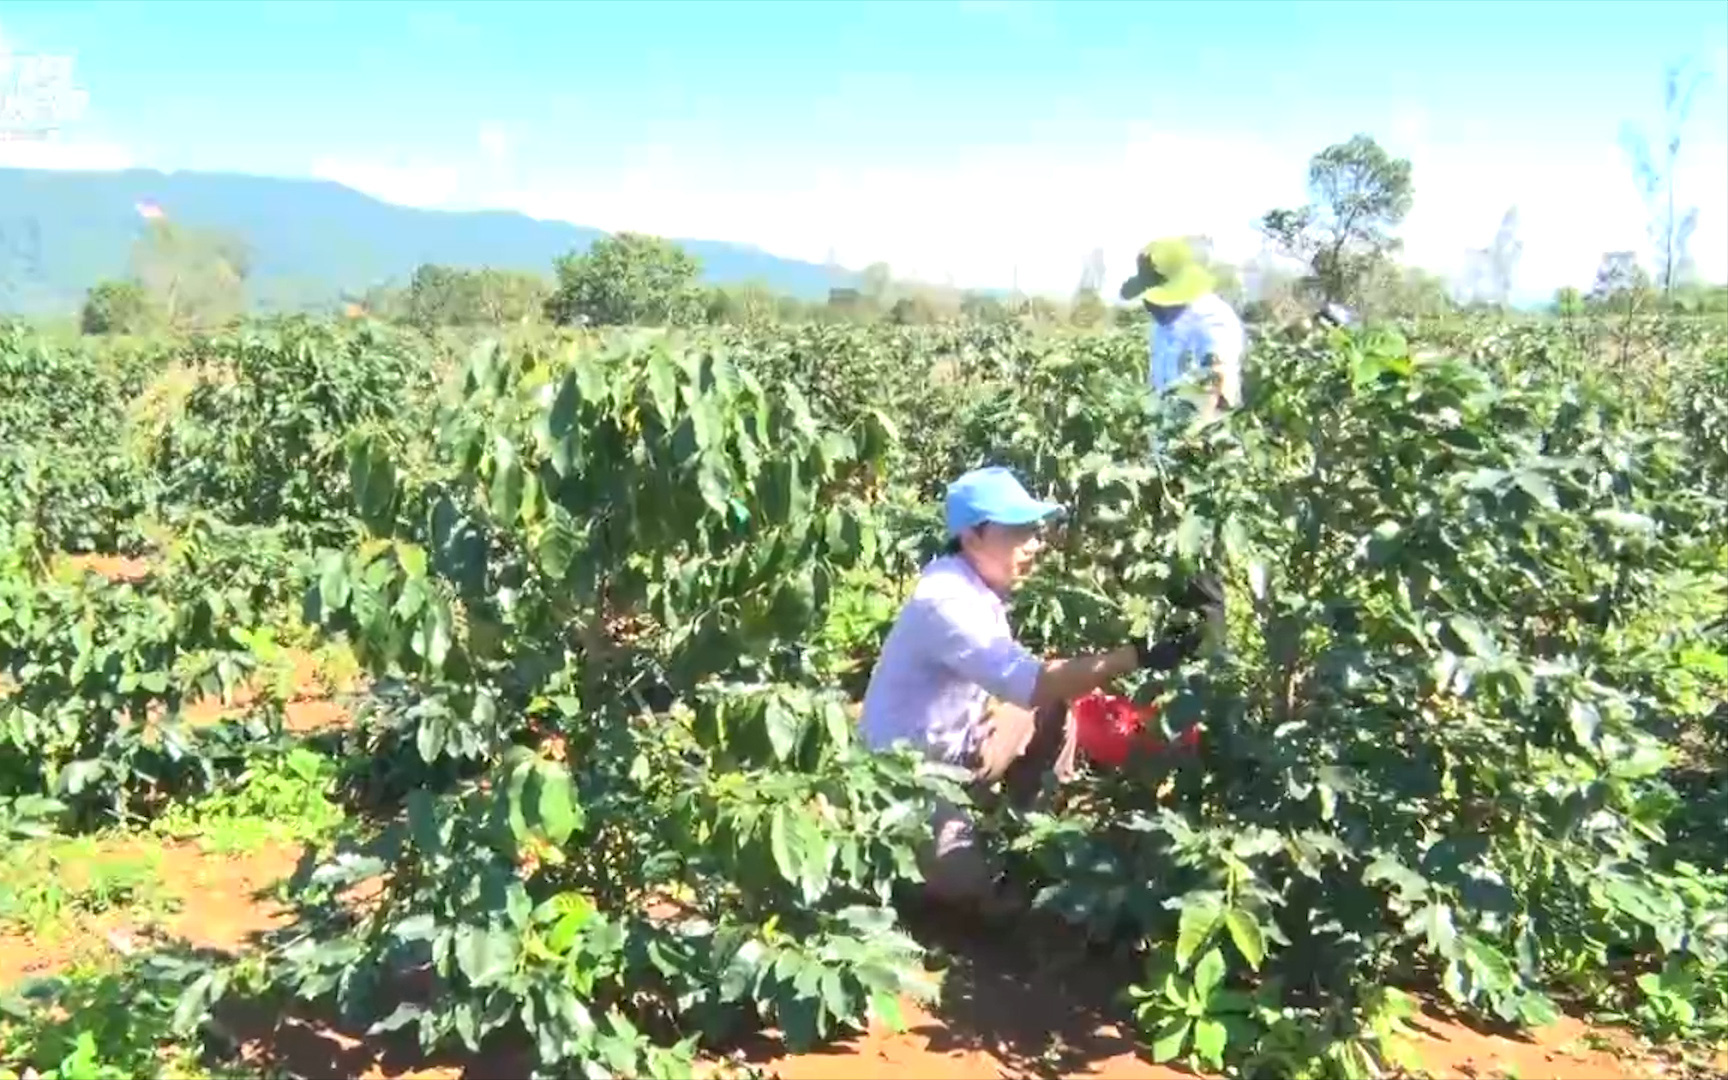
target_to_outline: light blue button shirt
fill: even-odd
[[[880,750],[903,738],[936,760],[959,765],[974,748],[975,732],[990,696],[1028,709],[1043,663],[1014,639],[1007,620],[1006,605],[959,555],[946,555],[933,560],[924,570],[910,599],[900,612],[884,644],[864,698],[860,728],[867,746]]]
[[[1239,318],[1228,303],[1212,292],[1192,301],[1167,327],[1152,319],[1148,331],[1149,359],[1149,382],[1155,392],[1163,393],[1190,371],[1215,365],[1220,379],[1220,388],[1225,401],[1233,406],[1240,403],[1240,370],[1246,335]]]

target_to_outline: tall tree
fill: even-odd
[[[1631,161],[1635,182],[1647,208],[1649,233],[1655,265],[1655,285],[1662,291],[1665,301],[1671,300],[1675,286],[1690,274],[1689,243],[1697,223],[1698,208],[1681,208],[1676,200],[1675,179],[1686,124],[1690,117],[1694,97],[1704,77],[1702,72],[1689,72],[1690,61],[1667,66],[1664,75],[1664,128],[1661,154],[1654,153],[1649,136],[1630,123],[1623,127],[1621,141]]]
[[[144,234],[135,242],[132,254],[133,277],[171,325],[178,327],[209,327],[240,316],[246,308],[246,282],[250,269],[250,254],[241,239],[220,231],[194,228],[161,217],[147,220]]]
[[[890,268],[887,263],[877,262],[869,265],[860,273],[858,289],[860,296],[868,303],[879,308],[885,308],[888,303],[893,282]]]
[[[157,314],[143,287],[134,281],[104,280],[92,287],[81,310],[80,323],[82,333],[91,335],[140,333],[148,329],[154,322]]]
[[[1094,293],[1101,293],[1104,283],[1106,268],[1104,254],[1102,248],[1094,248],[1088,254],[1083,264],[1081,276],[1076,292],[1090,291]]]
[[[565,326],[584,318],[593,325],[692,325],[701,322],[707,306],[698,282],[699,261],[676,244],[662,238],[627,232],[597,239],[586,253],[565,255],[556,261],[557,286],[546,302],[547,318]]]
[[[532,273],[491,268],[469,269],[423,264],[416,269],[407,291],[405,321],[422,328],[440,326],[501,325],[529,320],[541,310],[550,291],[544,279]]]
[[[1635,251],[1617,251],[1603,253],[1589,297],[1597,305],[1624,304],[1629,307],[1637,307],[1645,294],[1651,291],[1651,278],[1639,264]]]
[[[1516,271],[1523,252],[1523,241],[1518,237],[1519,223],[1518,207],[1512,206],[1507,209],[1489,247],[1468,251],[1466,261],[1466,292],[1470,301],[1502,307],[1509,303],[1516,278]]]
[[[1285,254],[1306,263],[1310,271],[1304,285],[1322,302],[1350,302],[1361,283],[1401,245],[1390,232],[1406,218],[1413,204],[1412,166],[1409,160],[1392,156],[1367,134],[1356,134],[1345,142],[1326,147],[1310,159],[1307,180],[1310,203],[1296,209],[1273,209],[1259,221],[1260,230]]]
[[[1105,273],[1104,255],[1101,249],[1092,249],[1083,264],[1081,276],[1071,303],[1069,315],[1070,322],[1077,327],[1090,328],[1098,325],[1104,320],[1108,313],[1101,294]]]

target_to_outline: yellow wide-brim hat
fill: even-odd
[[[1136,273],[1122,284],[1120,297],[1126,301],[1138,300],[1158,307],[1177,307],[1185,305],[1212,291],[1216,284],[1215,278],[1194,256],[1189,244],[1180,238],[1168,238],[1153,241],[1138,253]]]

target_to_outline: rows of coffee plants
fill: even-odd
[[[163,957],[137,979],[138,1015],[159,1018],[159,1036],[219,1043],[229,1004],[330,1008],[375,1034],[411,1027],[428,1051],[515,1037],[546,1075],[676,1076],[765,1026],[799,1049],[898,1015],[901,1001],[934,992],[892,899],[910,884],[931,798],[965,799],[951,769],[861,748],[851,705],[899,589],[933,549],[942,480],[973,463],[1002,461],[1074,511],[1015,607],[1022,633],[1044,650],[1112,646],[1169,618],[1168,585],[1197,569],[1218,572],[1230,589],[1229,640],[1175,676],[1134,687],[1171,734],[1200,725],[1198,749],[1086,776],[1030,813],[991,809],[988,829],[1049,912],[1138,956],[1144,974],[1128,990],[1151,1057],[1255,1075],[1355,1077],[1398,1065],[1415,993],[1509,1024],[1540,1025],[1563,1009],[1607,1011],[1664,1037],[1703,1043],[1728,1034],[1728,883],[1722,760],[1728,680],[1728,348],[1707,338],[1686,343],[1635,389],[1554,327],[1508,327],[1434,349],[1388,331],[1269,334],[1253,350],[1242,409],[1202,427],[1186,402],[1150,402],[1139,333],[1033,335],[1005,327],[720,329],[699,334],[525,335],[456,354],[397,331],[289,322],[122,356],[0,337],[0,431],[24,450],[0,475],[0,829],[76,828],[141,820],[222,789],[253,760],[289,744],[268,694],[240,720],[192,728],[179,719],[194,696],[231,691],[257,668],[260,635],[296,632],[350,648],[370,685],[338,747],[347,820],[338,843],[310,845],[290,886],[294,922],[237,965]],[[143,553],[151,572],[125,583],[66,568],[64,551]]]
[[[1721,1037],[1728,933],[1720,801],[1688,786],[1701,736],[1721,732],[1720,627],[1725,521],[1697,421],[1725,360],[1719,350],[1676,391],[1687,423],[1662,424],[1674,406],[1630,399],[1613,380],[1581,373],[1540,334],[1488,341],[1471,355],[1424,355],[1393,334],[1321,341],[1259,353],[1243,411],[1226,426],[1185,432],[1180,413],[1127,422],[1140,408],[1095,372],[1093,403],[1075,416],[1071,394],[1054,393],[1004,452],[1076,506],[1079,541],[1062,550],[1052,571],[1096,597],[1138,595],[1155,608],[1167,572],[1207,567],[1223,574],[1234,596],[1230,644],[1165,697],[1167,725],[1204,725],[1199,758],[1107,778],[1063,812],[1034,816],[1013,840],[1052,905],[1106,933],[1129,933],[1152,942],[1138,1011],[1156,1056],[1217,1068],[1229,1059],[1281,1075],[1361,1075],[1392,1050],[1406,990],[1433,988],[1461,1009],[1522,1025],[1551,1020],[1560,1005],[1614,997],[1628,980],[1638,988],[1616,1005],[1655,1014],[1690,1000],[1695,1034]],[[1155,433],[1138,462],[1128,466],[1112,441],[1128,430]],[[1065,630],[1072,613],[1055,597],[1031,621]],[[1700,698],[1680,671],[1689,656],[1714,690]]]

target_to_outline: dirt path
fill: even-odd
[[[23,927],[0,926],[0,986],[31,976],[51,973],[77,959],[143,945],[151,936],[182,937],[197,945],[228,950],[244,949],[256,934],[277,924],[283,916],[280,906],[258,894],[292,872],[299,849],[280,845],[239,857],[208,854],[192,844],[168,843],[142,838],[101,844],[99,858],[116,861],[134,859],[146,851],[157,856],[163,899],[171,904],[166,913],[151,905],[148,910],[124,909],[78,918],[72,933],[53,936],[38,935]]]
[[[906,1031],[875,1030],[816,1052],[788,1055],[770,1038],[746,1049],[746,1059],[787,1080],[824,1080],[868,1076],[890,1080],[972,1080],[979,1077],[1097,1077],[1106,1080],[1167,1080],[1187,1074],[1138,1057],[1128,1034],[1106,1017],[1107,980],[1072,961],[1058,965],[1028,957],[1018,942],[989,942],[973,937],[943,978],[943,1000],[931,1009],[905,1004]],[[272,885],[292,871],[297,851],[276,846],[238,857],[210,854],[188,843],[160,847],[161,881],[179,900],[179,909],[153,919],[155,930],[198,946],[240,951],[287,915],[267,894]],[[1627,1080],[1652,1073],[1587,1045],[1587,1028],[1568,1019],[1528,1041],[1475,1031],[1435,1015],[1421,1020],[1419,1045],[1427,1070],[1439,1077],[1594,1077]],[[363,1039],[327,1024],[292,1018],[248,1046],[247,1058],[274,1061],[303,1076],[417,1077],[431,1080],[525,1074],[521,1056],[506,1051],[477,1060],[427,1061],[414,1052],[410,1039]],[[0,930],[0,984],[61,968],[71,960],[147,939],[152,927],[131,922],[123,912],[85,921],[63,940],[44,943],[17,929]],[[102,847],[103,859],[133,855],[149,841],[126,841]]]
[[[216,697],[199,698],[185,706],[182,715],[189,724],[203,724],[240,716],[261,697],[258,684],[264,678],[282,679],[277,688],[284,692],[284,728],[294,734],[310,734],[347,723],[349,712],[335,697],[352,694],[361,687],[357,680],[336,686],[322,668],[317,656],[304,650],[290,648],[283,650],[282,662],[287,668],[285,673],[270,672],[237,688],[227,703]]]

